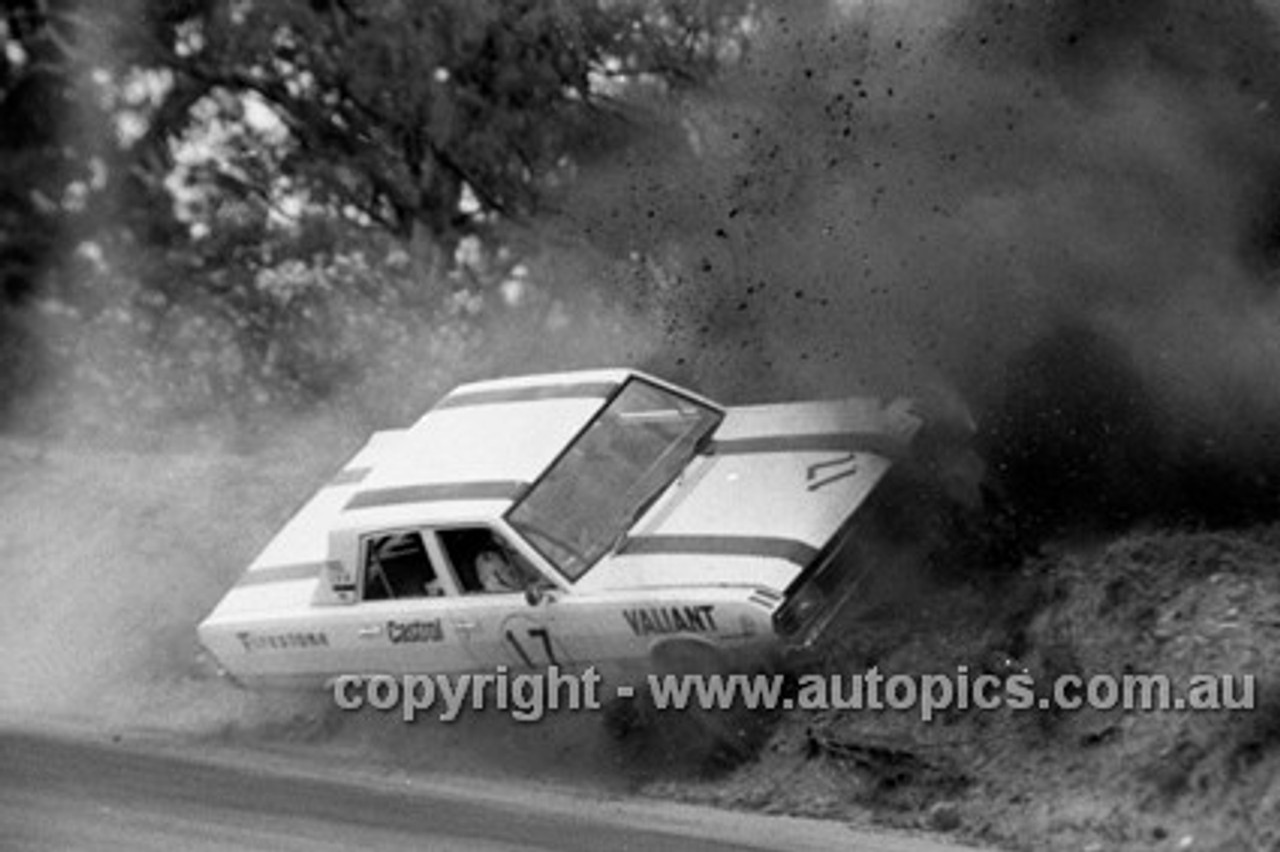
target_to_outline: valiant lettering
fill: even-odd
[[[717,628],[713,613],[714,605],[699,605],[697,606],[652,608],[624,610],[622,614],[635,635],[643,636],[684,632],[714,632]]]

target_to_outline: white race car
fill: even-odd
[[[439,674],[543,668],[595,669],[607,678],[632,679],[689,650],[733,664],[759,662],[786,648],[811,645],[876,565],[871,553],[857,554],[860,521],[889,470],[918,443],[924,421],[908,402],[860,398],[728,408],[634,370],[607,370],[521,377],[469,384],[454,389],[408,429],[379,432],[285,525],[199,627],[199,637],[229,675],[247,685],[321,685],[347,673]]]

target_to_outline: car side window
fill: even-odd
[[[363,539],[363,600],[368,601],[422,597],[434,597],[446,594],[437,572],[424,545],[422,537],[418,532],[408,531],[369,535]]]
[[[460,586],[464,593],[503,593],[520,592],[542,578],[531,566],[498,535],[486,526],[437,531],[437,536],[456,574]]]

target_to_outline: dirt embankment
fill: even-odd
[[[1113,710],[951,710],[926,723],[912,712],[796,711],[783,718],[759,761],[708,783],[667,782],[656,785],[666,793],[738,806],[821,814],[948,831],[975,840],[1026,849],[1274,849],[1280,841],[1280,556],[1280,524],[1232,531],[1154,531],[1054,547],[1024,563],[1018,575],[984,586],[956,582],[849,626],[825,665],[833,673],[912,673],[1027,674],[1035,678],[1038,690],[1057,676],[1160,674],[1184,685],[1192,675],[1235,676],[1236,699],[1252,698],[1253,710],[1158,712]],[[1250,695],[1241,676],[1254,678]]]
[[[336,719],[323,700],[242,694],[207,676],[192,628],[304,494],[331,473],[332,464],[315,462],[310,442],[260,453],[114,454],[8,443],[0,447],[0,543],[6,592],[0,679],[3,709],[85,719],[105,727],[137,726],[267,743],[298,742],[397,771],[450,768],[716,802],[754,810],[791,812],[936,830],[997,845],[1033,849],[1275,849],[1280,832],[1280,524],[1232,531],[1152,531],[1043,549],[1012,575],[975,580],[954,577],[846,627],[825,664],[833,672],[855,675],[874,665],[886,673],[1029,673],[1040,681],[1061,674],[1255,675],[1254,711],[1157,713],[1112,711],[949,711],[924,724],[914,712],[793,711],[777,718],[760,752],[747,762],[703,776],[653,759],[639,766],[608,746],[596,716],[549,718],[534,728],[504,719],[473,719],[458,725],[401,725],[385,719]]]

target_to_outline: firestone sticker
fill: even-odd
[[[240,631],[235,633],[246,653],[261,651],[290,650],[330,646],[327,634],[322,631],[297,631],[280,633],[260,634],[247,631]]]

